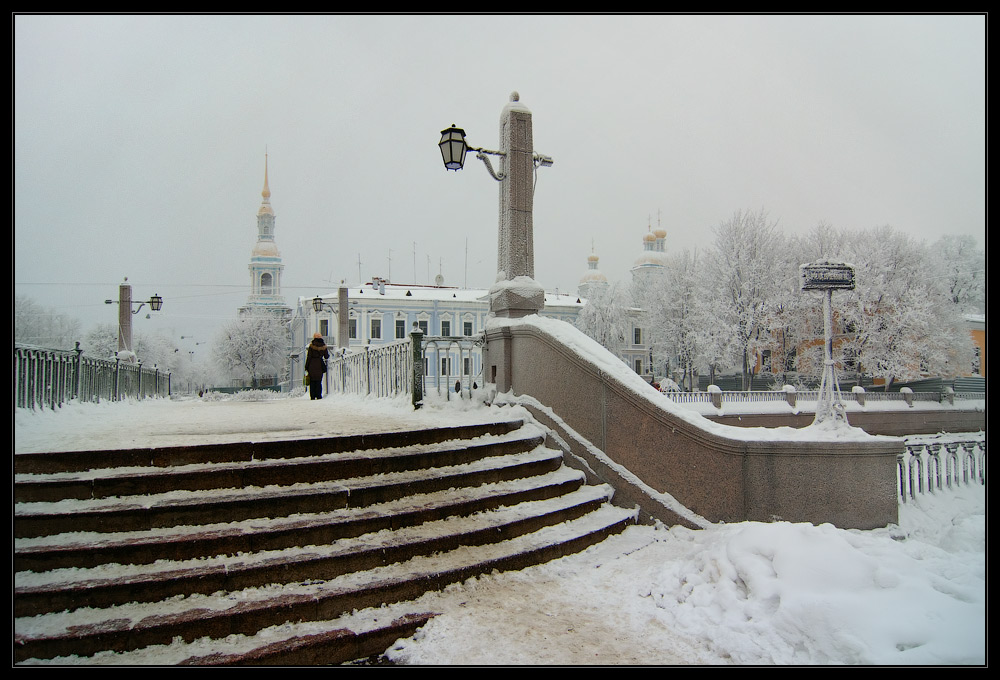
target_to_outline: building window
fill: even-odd
[[[642,361],[641,357],[634,360],[634,369],[637,374],[642,374]]]
[[[260,280],[260,289],[262,295],[270,295],[272,291],[272,278],[271,274],[266,272],[261,275]]]
[[[446,320],[441,320],[441,335],[447,337],[451,335],[451,322]]]
[[[473,323],[470,321],[465,321],[463,325],[463,334],[468,337],[468,336],[472,336],[473,332]]]
[[[395,322],[395,335],[396,339],[401,339],[406,337],[405,320],[397,319]]]
[[[633,344],[638,345],[642,344],[641,328],[635,327],[633,335]]]
[[[375,318],[371,318],[371,328],[370,339],[381,339],[381,319]]]
[[[428,335],[429,332],[428,321],[424,320],[425,321],[418,321],[417,323],[418,327],[424,335]]]
[[[441,357],[441,375],[450,376],[451,361],[449,357]]]
[[[329,320],[325,319],[321,319],[319,323],[319,330],[320,334],[324,337],[329,337]]]
[[[353,318],[348,320],[348,335],[349,339],[357,339],[357,320]]]
[[[468,376],[471,372],[471,359],[468,357],[463,357],[463,375]]]

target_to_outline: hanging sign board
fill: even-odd
[[[851,290],[855,288],[854,268],[848,264],[838,263],[815,263],[800,266],[801,290],[827,290],[838,289]]]

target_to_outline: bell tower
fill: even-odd
[[[251,291],[246,305],[240,308],[240,315],[252,315],[272,312],[282,318],[291,317],[291,309],[287,307],[281,293],[281,274],[284,267],[274,239],[275,214],[270,204],[270,193],[268,179],[268,158],[265,152],[265,168],[262,201],[257,213],[257,223],[258,237],[248,267],[250,275]]]

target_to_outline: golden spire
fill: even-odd
[[[258,216],[267,214],[272,215],[274,214],[270,204],[269,198],[271,194],[268,183],[268,155],[265,151],[265,171],[264,186],[261,193],[262,197],[262,203],[258,211]]]
[[[264,186],[262,192],[262,196],[265,202],[269,202],[268,201],[270,194],[268,183],[268,178],[267,165],[268,155],[265,151],[265,171]]]

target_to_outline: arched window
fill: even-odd
[[[260,289],[262,295],[268,295],[272,294],[272,275],[266,272],[261,275],[260,280]]]

